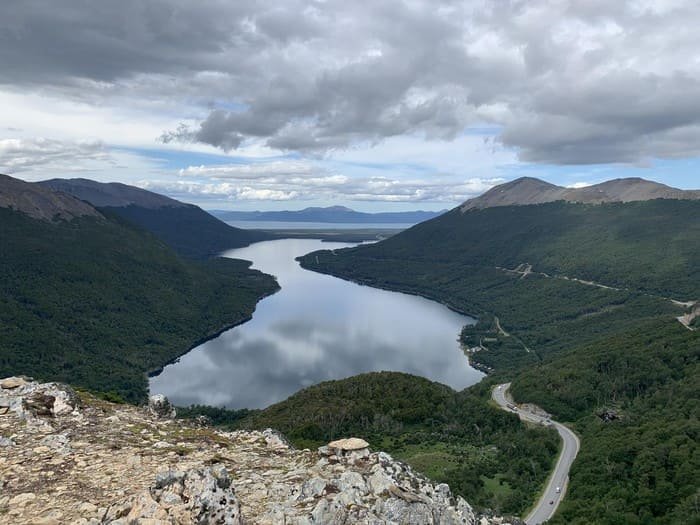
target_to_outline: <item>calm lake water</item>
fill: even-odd
[[[226,256],[254,261],[253,267],[277,277],[282,290],[259,303],[251,321],[236,327],[194,349],[150,380],[151,393],[164,393],[176,405],[204,404],[234,408],[261,408],[284,399],[301,388],[326,380],[343,378],[369,371],[401,371],[423,376],[460,390],[479,381],[484,374],[470,367],[458,341],[461,328],[474,320],[452,311],[440,304],[416,296],[370,288],[302,269],[294,258],[317,249],[335,249],[352,245],[344,243],[323,243],[319,240],[299,239],[284,239],[265,242],[227,252]]]

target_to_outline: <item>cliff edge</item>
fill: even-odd
[[[435,484],[387,454],[370,451],[366,442],[357,438],[335,441],[317,451],[294,449],[274,430],[225,432],[207,426],[205,422],[172,419],[173,411],[163,396],[153,396],[149,407],[140,408],[109,403],[57,383],[38,383],[25,378],[14,377],[0,380],[0,522],[19,524],[170,524],[202,523],[245,524],[456,524],[483,525],[507,523],[502,518],[478,515],[464,499],[454,496],[446,484]]]

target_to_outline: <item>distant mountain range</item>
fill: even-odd
[[[225,250],[245,246],[271,237],[261,232],[250,231],[230,226],[194,205],[184,203],[140,188],[118,183],[103,183],[80,178],[76,179],[53,179],[37,183],[42,187],[53,190],[52,195],[68,194],[90,204],[106,214],[115,214],[159,237],[182,255],[192,258],[206,258],[216,255]]]
[[[598,184],[579,188],[564,188],[532,177],[524,177],[496,186],[479,196],[463,203],[460,208],[464,211],[471,209],[482,209],[500,206],[541,204],[550,202],[561,201],[585,203],[598,203],[643,201],[655,199],[700,199],[700,190],[682,190],[639,178],[628,178],[612,180]]]
[[[357,223],[364,224],[369,223],[396,224],[400,223],[407,224],[416,224],[431,219],[444,213],[446,210],[436,212],[425,211],[367,213],[359,212],[343,206],[333,206],[329,207],[310,207],[295,211],[254,211],[250,212],[238,211],[212,210],[212,214],[225,221],[258,221],[281,222],[316,222],[339,223]]]

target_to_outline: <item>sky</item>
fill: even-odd
[[[315,1],[141,0],[27,0],[0,2],[0,172],[29,181],[77,177],[136,185],[211,209],[263,210],[300,209],[309,206],[345,205],[363,211],[439,210],[452,207],[496,185],[526,175],[564,186],[580,186],[620,177],[641,177],[681,188],[700,188],[700,3],[692,0],[493,0],[482,1],[390,0],[379,2]]]

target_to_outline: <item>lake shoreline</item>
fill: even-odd
[[[355,284],[381,290],[401,293],[429,300],[442,305],[457,314],[468,317],[474,320],[474,324],[478,323],[479,316],[462,310],[441,299],[436,298],[426,294],[420,293],[399,287],[393,287],[377,285],[339,275],[313,268],[303,264],[301,258],[306,255],[296,258],[302,268],[317,273],[334,277]]]
[[[230,330],[246,323],[252,320],[259,303],[265,299],[272,296],[281,291],[281,287],[278,285],[277,289],[269,293],[264,294],[258,297],[256,301],[255,306],[252,312],[243,318],[236,321],[229,322],[222,327],[199,339],[189,345],[187,350],[172,358],[162,365],[158,367],[148,370],[145,374],[148,379],[159,376],[167,366],[179,362],[181,358],[201,345],[207,342],[217,338],[226,332]],[[149,383],[149,395],[150,393],[150,381]]]
[[[321,248],[321,239],[288,239],[272,240],[225,252],[226,256],[251,262],[254,269],[276,276],[281,292],[268,302],[256,303],[255,314],[230,323],[197,342],[164,365],[150,370],[148,374],[150,391],[164,394],[181,407],[198,404],[231,408],[261,408],[283,400],[300,390],[314,384],[375,371],[389,370],[420,376],[460,391],[482,380],[485,371],[474,366],[459,339],[463,326],[475,324],[476,319],[446,302],[406,291],[370,286],[316,271],[299,264],[299,258]],[[338,243],[328,248],[338,249],[353,246],[349,243]],[[386,330],[390,326],[402,326],[401,330]]]
[[[419,297],[441,304],[450,310],[458,314],[471,318],[475,324],[479,321],[479,316],[472,313],[466,312],[441,299],[436,298],[426,294],[399,287],[393,287],[376,285],[339,275],[313,268],[303,264],[302,257],[305,256],[301,256],[296,259],[302,268],[321,274],[331,276],[361,286],[367,286],[367,287]],[[466,347],[460,343],[470,367],[483,373],[485,377],[489,375],[492,370],[484,365],[473,361],[472,357],[472,353],[468,353]],[[479,382],[484,379],[483,377]],[[469,324],[464,326],[470,326]]]

